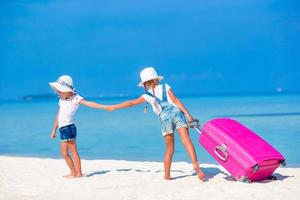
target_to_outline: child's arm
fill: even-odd
[[[104,109],[107,110],[107,106],[105,105],[100,104],[95,102],[84,100],[86,99],[82,99],[78,102],[81,104],[92,108],[100,109]]]
[[[109,106],[108,110],[111,111],[112,111],[125,108],[131,107],[145,102],[145,100],[141,95],[140,97],[136,99],[123,102],[122,103]]]
[[[56,117],[52,131],[50,137],[53,139],[55,139],[56,135],[56,131],[58,127],[58,122],[59,110],[58,113]]]
[[[178,106],[181,111],[185,114],[188,119],[189,122],[192,122],[194,119],[193,118],[183,104],[176,96],[172,91],[173,90],[169,89],[168,93],[170,97],[176,106]]]

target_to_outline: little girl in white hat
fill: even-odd
[[[69,178],[82,177],[81,162],[80,157],[77,150],[76,141],[77,130],[73,120],[73,118],[80,104],[90,107],[95,108],[102,109],[106,109],[107,107],[103,105],[93,102],[87,101],[76,92],[73,86],[73,82],[71,77],[67,75],[63,75],[55,82],[50,82],[49,85],[58,93],[60,97],[59,102],[59,109],[54,125],[53,129],[51,133],[51,137],[53,140],[56,136],[56,131],[58,127],[60,131],[61,147],[61,153],[65,160],[71,172],[69,175],[63,177]],[[73,159],[69,154],[69,150],[73,157]]]
[[[164,159],[164,165],[165,173],[164,178],[167,180],[171,180],[170,172],[172,159],[174,151],[174,132],[176,128],[183,143],[192,162],[195,172],[196,170],[197,175],[200,180],[204,180],[205,177],[199,166],[193,143],[192,142],[189,135],[188,127],[185,115],[190,123],[194,120],[182,103],[175,95],[168,84],[158,84],[164,78],[158,75],[153,67],[147,67],[141,71],[140,75],[141,81],[138,86],[145,88],[145,94],[141,95],[139,98],[121,103],[109,106],[108,109],[110,111],[129,107],[140,104],[145,102],[150,103],[153,109],[154,113],[158,115],[160,119],[161,123],[162,130],[162,134],[165,140],[166,148]]]

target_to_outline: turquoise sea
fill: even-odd
[[[143,111],[144,104],[133,108],[117,111],[110,113],[81,106],[76,115],[75,120],[78,130],[78,148],[82,159],[111,159],[145,161],[162,161],[164,153],[164,141],[161,135],[159,119],[150,110],[145,115]],[[300,94],[287,95],[281,94],[274,95],[221,96],[201,97],[185,97],[181,99],[191,113],[203,123],[214,118],[227,117],[236,119],[254,131],[278,149],[286,158],[289,167],[300,167]],[[0,155],[42,157],[60,158],[60,143],[58,139],[50,140],[50,134],[56,114],[58,105],[56,100],[35,100],[31,101],[0,101]],[[198,133],[190,129],[190,134],[194,143],[200,163],[216,163],[204,149],[198,144]],[[176,137],[174,161],[190,161],[177,134]],[[112,104],[126,99],[89,99],[104,104]]]

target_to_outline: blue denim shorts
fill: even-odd
[[[164,136],[168,134],[173,134],[175,131],[175,129],[184,128],[184,127],[188,127],[186,119],[183,112],[178,108],[174,106],[166,106],[168,107],[164,107],[163,110],[159,115],[161,123],[161,127],[162,135]]]
[[[64,142],[68,141],[72,141],[76,139],[77,131],[75,124],[72,124],[62,127],[59,129],[60,133],[60,137],[61,141],[65,141]]]

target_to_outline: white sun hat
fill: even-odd
[[[153,67],[147,67],[143,69],[140,73],[140,77],[141,81],[138,85],[138,86],[143,87],[144,87],[144,83],[151,80],[158,79],[159,79],[160,82],[164,77],[163,76],[159,76],[156,71]]]
[[[75,88],[73,86],[73,81],[71,77],[67,75],[64,75],[60,77],[59,78],[56,82],[50,82],[49,85],[55,90],[57,90],[61,92],[74,92],[75,94]]]

